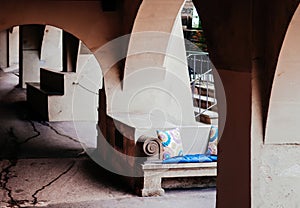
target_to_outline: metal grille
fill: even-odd
[[[198,99],[199,101],[197,105],[194,104],[196,115],[195,113],[195,117],[196,117],[202,114],[206,111],[212,108],[217,105],[217,102],[214,87],[213,66],[208,56],[208,52],[187,51],[187,58],[189,73],[193,99]]]

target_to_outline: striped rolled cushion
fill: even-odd
[[[163,151],[163,160],[166,159],[177,156],[182,156],[183,154],[183,149],[182,142],[180,134],[179,128],[174,128],[176,129],[164,130],[157,130],[157,134],[159,139],[162,141]]]

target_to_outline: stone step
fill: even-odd
[[[204,96],[215,97],[215,90],[214,86],[208,85],[209,86],[199,85],[195,85],[193,90],[193,86],[191,86],[193,94],[199,94]]]
[[[63,92],[59,90],[48,90],[52,87],[46,89],[42,88],[40,83],[27,83],[27,101],[31,108],[45,120],[50,121],[71,121],[75,120],[80,121],[95,121],[97,118],[97,109],[94,102],[87,102],[90,100],[95,100],[96,95],[75,84],[77,79],[77,73],[63,72],[65,77],[64,82],[65,89]],[[73,109],[86,109],[81,111],[75,110]]]
[[[26,95],[28,103],[31,107],[35,111],[44,119],[48,121],[56,121],[56,118],[52,118],[55,111],[57,115],[62,114],[60,102],[56,102],[56,100],[64,100],[65,94],[66,94],[65,89],[65,74],[61,72],[53,71],[48,69],[40,68],[40,82],[30,82],[26,83],[27,89]]]
[[[40,78],[39,83],[27,83],[30,89],[27,92],[27,101],[31,107],[45,118],[45,120],[52,121],[97,121],[97,110],[98,102],[96,102],[98,98],[97,91],[100,88],[93,83],[101,82],[101,72],[99,69],[99,65],[95,57],[90,54],[79,54],[77,62],[77,73],[73,72],[67,72],[55,71],[43,68],[40,69]],[[87,79],[81,79],[86,76],[91,76]],[[87,74],[93,72],[92,76]]]
[[[203,82],[197,83],[196,82],[194,86],[197,88],[208,88],[208,90],[210,90],[214,91],[215,89],[214,83],[213,82],[205,81]]]
[[[216,99],[212,97],[208,96],[208,97],[203,95],[195,94],[193,94],[193,98],[195,99],[199,99],[205,101],[207,100],[209,102],[216,102]]]
[[[41,89],[47,92],[51,92],[55,93],[56,92],[59,94],[64,94],[65,88],[65,74],[61,72],[54,71],[47,69],[41,68],[40,71],[40,89]]]
[[[201,87],[205,85],[205,86],[208,85],[210,89],[211,88],[214,88],[214,82],[213,81],[205,80],[197,80],[193,83],[196,85],[201,86]]]
[[[60,95],[60,96],[64,95],[64,92],[60,92],[51,90],[51,91],[46,89],[42,89],[41,86],[41,84],[36,82],[28,82],[27,84],[26,82],[27,88],[27,92],[29,88],[30,91],[34,89],[34,90],[41,91],[39,92],[48,96],[55,95]]]
[[[198,109],[200,108],[194,107],[194,111],[195,115],[200,113],[199,110],[204,114],[210,117],[211,118],[218,118],[218,113],[214,111],[206,110],[202,108]]]
[[[18,72],[19,70],[19,64],[14,64],[8,67],[2,68],[3,72],[8,73]]]
[[[216,111],[217,112],[218,110],[217,105],[215,105],[216,102],[214,98],[193,94],[193,103],[194,107],[200,107],[204,109],[211,108],[208,110],[212,111]]]
[[[216,125],[217,127],[218,123],[218,118],[211,118],[208,116],[204,114],[199,115],[197,118],[196,116],[196,121],[201,122],[207,124]]]
[[[213,111],[208,110],[204,111],[206,109],[200,109],[202,113],[201,115],[197,115],[199,114],[199,108],[194,108],[194,113],[196,117],[195,116],[196,120],[196,121],[201,122],[207,124],[219,125],[218,124],[218,113]]]

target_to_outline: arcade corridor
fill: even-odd
[[[120,186],[122,177],[116,177],[102,170],[83,154],[81,146],[75,141],[76,135],[70,123],[39,122],[25,107],[25,92],[16,87],[18,76],[0,73],[0,104],[1,186],[1,207],[8,207],[7,201],[15,207],[23,207],[28,203],[52,207],[103,207],[151,207],[193,207],[240,208],[300,207],[300,136],[299,132],[300,98],[300,57],[300,0],[250,0],[208,1],[192,0],[196,10],[199,15],[207,43],[207,51],[223,85],[216,86],[216,98],[218,102],[218,126],[220,130],[218,146],[218,164],[213,169],[217,175],[217,190],[206,190],[166,191],[165,195],[158,198],[139,198]],[[182,127],[183,143],[187,149],[206,147],[205,145],[196,145],[190,140],[196,137],[205,138],[196,142],[207,141],[207,137],[196,134],[195,114],[185,51],[180,12],[186,0],[78,0],[42,1],[30,0],[24,1],[2,0],[0,16],[0,46],[1,68],[11,67],[9,40],[15,26],[38,25],[56,26],[77,38],[66,35],[63,72],[70,78],[62,82],[64,76],[55,76],[59,82],[53,80],[53,74],[45,69],[41,80],[52,80],[46,87],[52,93],[62,95],[64,83],[72,89],[89,86],[73,80],[74,68],[78,54],[77,39],[84,43],[98,63],[102,73],[102,86],[92,91],[98,106],[81,95],[77,99],[93,106],[84,105],[81,109],[94,109],[93,117],[103,136],[88,142],[91,147],[96,147],[101,159],[124,175],[132,176],[141,173],[143,180],[128,178],[127,184],[137,187],[141,195],[163,194],[161,174],[151,175],[146,171],[159,171],[165,167],[167,176],[175,176],[169,165],[159,164],[163,152],[161,142],[157,140],[157,130]],[[20,69],[29,62],[30,66],[20,71],[20,77],[38,72],[44,62],[40,38],[43,34],[53,35],[50,30],[40,28],[28,33],[32,43],[25,39],[19,59],[28,56],[36,60],[20,63]],[[58,99],[50,103],[50,112],[56,115],[66,112],[65,117],[70,115],[71,103]],[[145,121],[158,119],[159,123],[147,126],[148,122],[140,122],[141,118]],[[37,104],[35,110],[45,110],[47,105],[39,106],[42,102],[31,102]],[[185,166],[181,171],[190,175],[195,173]],[[204,153],[203,149],[195,149],[194,153]],[[23,80],[22,84],[40,80]],[[61,117],[51,121],[66,121]],[[143,156],[146,161],[134,160]],[[89,77],[96,77],[95,70]],[[69,98],[70,90],[63,97]],[[80,110],[81,115],[86,115],[86,111]],[[158,114],[152,112],[163,112],[165,116]],[[95,136],[96,131],[87,131]],[[182,39],[172,38],[179,35]]]
[[[131,193],[117,176],[103,169],[82,152],[83,150],[76,138],[76,133],[72,122],[44,122],[35,117],[26,106],[26,95],[25,90],[17,87],[18,77],[12,73],[6,73],[0,70],[0,121],[1,125],[0,130],[0,186],[1,184],[0,193],[1,198],[0,207],[29,207],[35,205],[41,207],[118,207],[122,206],[129,207],[168,207],[176,204],[179,207],[197,207],[198,204],[205,204],[205,208],[214,207],[216,190],[214,188],[210,189],[191,189],[167,191],[165,197],[153,198],[141,198]]]

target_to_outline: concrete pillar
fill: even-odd
[[[41,53],[41,67],[43,68],[50,69],[56,71],[62,71],[62,34],[63,30],[56,27],[48,25],[46,25],[42,44]]]
[[[10,72],[15,71],[19,69],[19,27],[11,27],[11,28],[2,32],[1,31],[0,40],[0,66],[4,72]]]
[[[8,67],[8,31],[6,30],[4,30],[0,32],[0,68],[3,68],[1,69]]]
[[[20,65],[20,79],[19,83],[24,89],[25,87],[25,83],[28,82],[39,82],[40,60],[41,45],[42,43],[45,26],[41,25],[23,25],[25,26],[20,26],[20,49],[19,53]]]
[[[66,72],[76,72],[77,59],[79,47],[79,39],[69,33],[64,31],[63,34],[63,71]]]
[[[15,67],[17,68],[19,64],[19,28],[17,25],[16,27],[12,27],[9,31],[8,35],[9,41],[9,60],[9,67]]]
[[[226,121],[223,133],[220,138],[218,146],[218,167],[217,190],[217,207],[220,208],[235,207],[251,208],[250,199],[250,132],[251,110],[251,73],[245,72],[240,72],[217,69],[222,80],[226,95],[227,109],[227,113],[226,118],[219,116],[221,120],[226,119]],[[217,98],[219,103],[224,101],[220,99],[217,91]]]
[[[252,27],[253,13],[251,1],[245,1],[231,0],[230,4],[224,1],[219,2],[194,0],[194,4],[201,19],[208,45],[208,50],[212,61],[219,73],[225,89],[227,105],[227,114],[226,118],[219,116],[220,121],[226,119],[226,123],[218,145],[218,167],[217,190],[217,208],[236,207],[251,208],[251,159],[250,155],[251,139],[251,133],[250,129],[251,123],[251,94],[252,44]],[[218,88],[217,91],[218,104],[223,101],[218,98]]]

